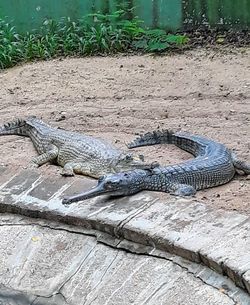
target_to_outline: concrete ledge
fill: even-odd
[[[248,272],[245,272],[243,276],[243,280],[249,294],[250,294],[250,271],[246,271]]]
[[[127,305],[131,303],[138,305],[146,304],[150,305],[167,304],[180,305],[189,304],[196,305],[207,304],[214,305],[218,304],[229,305],[250,305],[250,296],[226,277],[220,275],[203,265],[190,262],[180,257],[156,250],[152,253],[149,248],[126,240],[121,241],[109,235],[99,231],[83,229],[79,227],[66,225],[54,222],[23,217],[18,215],[2,214],[0,218],[0,236],[1,240],[0,249],[1,254],[0,267],[0,304],[17,305],[53,305],[82,304],[89,305],[112,304]]]
[[[152,251],[157,249],[178,255],[191,261],[204,264],[214,270],[229,277],[240,287],[250,291],[250,229],[250,221],[249,217],[238,213],[212,209],[194,200],[179,199],[166,195],[166,200],[160,200],[157,193],[142,192],[134,196],[112,200],[102,197],[71,205],[68,209],[61,204],[61,198],[65,195],[84,190],[97,182],[83,177],[71,178],[65,178],[58,176],[51,177],[41,176],[37,170],[25,170],[3,183],[0,189],[0,212],[18,213],[27,216],[48,219],[86,228],[93,229],[108,233],[116,237],[137,243],[152,248]],[[3,180],[4,170],[1,179]]]

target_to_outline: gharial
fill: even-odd
[[[100,178],[96,187],[83,193],[69,197],[65,197],[62,202],[67,205],[76,202],[104,194],[108,194],[111,196],[124,196],[134,194],[140,191],[145,190],[169,192],[175,195],[184,196],[194,195],[197,190],[208,188],[224,184],[230,181],[238,170],[246,174],[250,174],[250,166],[243,161],[238,160],[234,153],[227,149],[224,145],[201,136],[197,136],[179,132],[175,133],[171,131],[164,130],[162,131],[158,130],[156,131],[147,133],[136,139],[128,146],[131,148],[149,145],[164,143],[174,144],[195,156],[195,158],[179,164],[143,170],[137,169],[106,176]]]
[[[12,122],[5,124],[0,129],[0,135],[18,135],[30,137],[35,147],[39,154],[39,156],[33,158],[32,164],[36,167],[51,161],[63,166],[62,175],[71,176],[75,173],[86,175],[96,178],[109,173],[113,173],[135,168],[151,168],[155,165],[144,163],[144,159],[142,155],[137,156],[127,152],[124,152],[101,139],[78,133],[55,128],[48,125],[41,120],[35,117],[29,117],[26,119],[18,119]]]

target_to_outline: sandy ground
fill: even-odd
[[[136,134],[154,129],[158,127],[182,130],[210,137],[223,143],[233,150],[243,159],[250,161],[250,49],[238,49],[222,52],[202,49],[181,54],[158,57],[146,56],[99,57],[75,59],[62,59],[19,66],[0,73],[0,124],[16,118],[31,115],[39,116],[51,125],[92,135],[97,135],[126,149],[125,143],[134,138]],[[250,177],[237,176],[233,181],[223,186],[198,192],[196,198],[207,204],[217,208],[233,209],[250,214]],[[0,137],[1,151],[1,164],[7,165],[11,169],[25,167],[36,153],[29,139],[14,136]],[[147,160],[158,161],[163,164],[175,163],[188,159],[190,155],[171,145],[166,145],[136,149],[146,156]],[[46,164],[41,170],[57,171],[60,169]],[[168,194],[159,195],[168,198]]]

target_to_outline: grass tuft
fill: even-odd
[[[97,14],[91,14],[75,22],[69,18],[63,18],[59,21],[51,20],[45,20],[40,28],[29,33],[22,34],[18,33],[12,23],[0,19],[0,68],[3,69],[13,66],[20,62],[41,59],[45,60],[59,56],[83,56],[103,54],[113,54],[121,52],[135,51],[144,52],[164,52],[172,48],[181,47],[188,42],[188,38],[183,35],[171,35],[160,29],[144,29],[141,22],[137,17],[131,20],[126,18],[126,11],[120,10],[109,15]]]

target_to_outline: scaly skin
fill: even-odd
[[[66,176],[72,176],[74,173],[86,175],[96,178],[109,173],[115,173],[120,171],[138,168],[150,168],[152,164],[145,164],[143,161],[143,156],[134,156],[130,153],[124,152],[114,147],[110,144],[100,139],[74,132],[67,131],[60,129],[54,128],[46,124],[41,120],[34,117],[30,117],[26,119],[18,119],[12,122],[6,124],[2,127],[0,127],[0,135],[8,135],[12,134],[30,137],[39,155],[32,160],[32,164],[36,167],[51,161],[54,162],[63,167],[62,174]]]
[[[187,151],[195,156],[195,158],[179,164],[162,167],[158,167],[146,170],[135,169],[135,170],[109,175],[100,179],[96,188],[84,193],[63,199],[63,204],[70,204],[77,201],[83,200],[104,194],[108,194],[111,196],[125,196],[133,194],[143,190],[159,191],[168,192],[175,195],[182,196],[191,196],[195,194],[197,190],[208,188],[224,184],[230,181],[234,176],[237,170],[243,171],[246,174],[250,174],[250,165],[238,160],[224,145],[200,136],[196,136],[182,133],[175,133],[168,131],[153,131],[155,132],[145,134],[130,144],[131,148],[148,145],[153,145],[163,143],[173,144]]]

